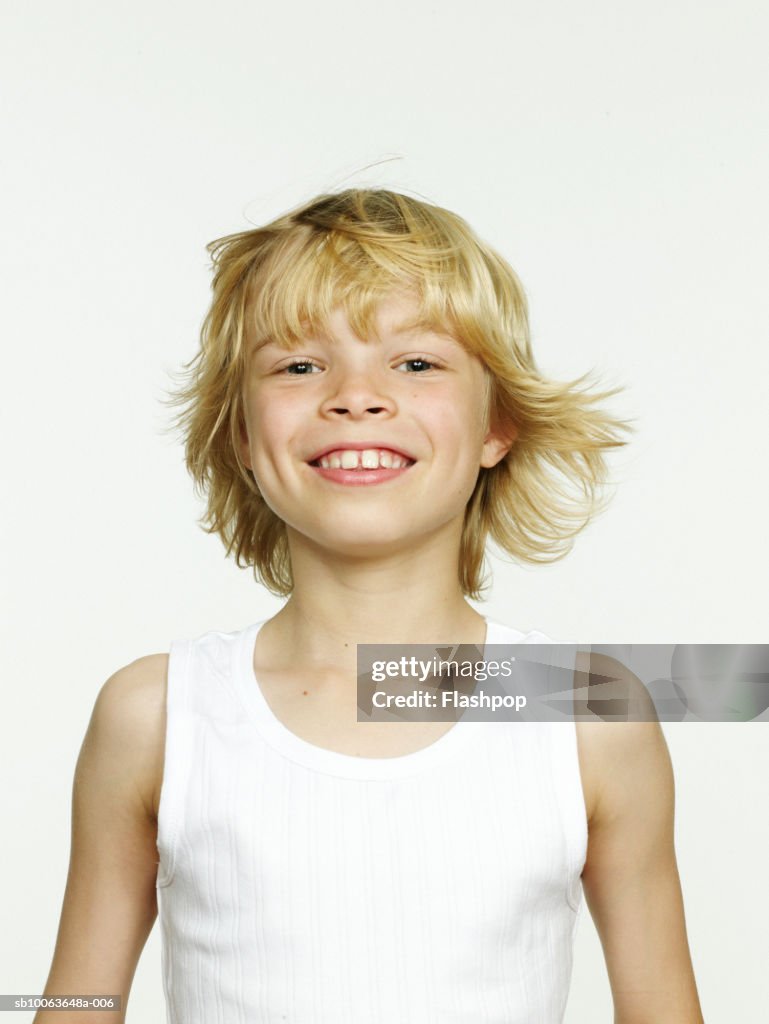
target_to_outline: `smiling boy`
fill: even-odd
[[[455,214],[386,190],[351,190],[308,203],[265,227],[216,241],[214,298],[183,400],[188,468],[208,496],[207,526],[272,592],[288,598],[275,616],[233,633],[211,632],[131,663],[108,680],[99,695],[76,771],[70,872],[48,992],[128,992],[142,947],[160,907],[168,1020],[174,1024],[248,1021],[555,1024],[563,1020],[582,886],[603,944],[618,1024],[701,1024],[673,844],[673,778],[665,742],[657,722],[575,723],[358,722],[356,644],[471,644],[527,642],[544,637],[487,620],[466,599],[480,597],[487,537],[524,562],[548,561],[565,553],[594,510],[594,492],[604,475],[603,449],[619,445],[617,424],[576,386],[544,380],[531,354],[524,295],[511,268]],[[124,1017],[88,1012],[90,1024]],[[58,1024],[81,1018],[57,1012]]]

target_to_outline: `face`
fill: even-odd
[[[241,436],[241,453],[269,507],[287,524],[289,544],[303,540],[352,557],[409,551],[437,538],[458,539],[466,506],[481,468],[494,466],[509,449],[513,439],[487,431],[483,418],[483,369],[480,362],[451,337],[422,330],[406,333],[397,329],[418,311],[413,299],[394,292],[377,309],[377,339],[361,340],[354,335],[342,310],[335,310],[330,325],[330,338],[309,336],[299,349],[288,351],[270,342],[250,355],[243,393],[246,424]]]

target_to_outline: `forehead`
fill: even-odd
[[[407,340],[413,337],[430,335],[463,350],[467,350],[449,326],[428,317],[417,297],[406,292],[394,291],[365,304],[363,315],[359,304],[354,300],[348,304],[340,303],[332,307],[326,315],[307,316],[302,322],[302,334],[295,337],[263,337],[255,341],[250,350],[254,354],[266,347],[294,349],[304,341],[315,340],[332,343],[339,338],[355,337],[362,341]]]
[[[454,341],[453,337],[445,327],[426,318],[418,301],[414,298],[395,293],[384,297],[374,307],[365,325],[369,330],[361,333],[361,339],[392,337],[421,333],[441,334]],[[327,325],[320,324],[314,331],[311,324],[309,333],[333,335],[346,331],[355,333],[355,320],[342,305],[335,306],[328,317]]]

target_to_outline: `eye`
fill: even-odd
[[[318,367],[318,364],[307,358],[297,358],[282,368],[279,372],[291,375],[310,375],[305,368],[312,367]],[[295,370],[297,372],[288,372]]]
[[[439,369],[441,365],[434,360],[426,357],[416,356],[405,360],[399,365],[414,364],[421,364],[418,372],[423,373],[432,369]]]

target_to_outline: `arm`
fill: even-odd
[[[614,1001],[615,1024],[704,1024],[688,946],[681,888],[674,847],[674,779],[667,744],[642,682],[632,677],[632,697],[643,702],[642,690],[652,709],[651,720],[587,723],[599,766],[596,803],[589,821],[588,855],[582,877],[586,900],[601,940]]]
[[[122,1024],[138,959],[157,915],[155,882],[157,876],[156,811],[163,760],[167,655],[152,655],[133,662],[109,678],[98,695],[77,762],[73,788],[70,863],[54,955],[44,994],[122,994],[122,1011],[38,1011],[32,1024]]]

